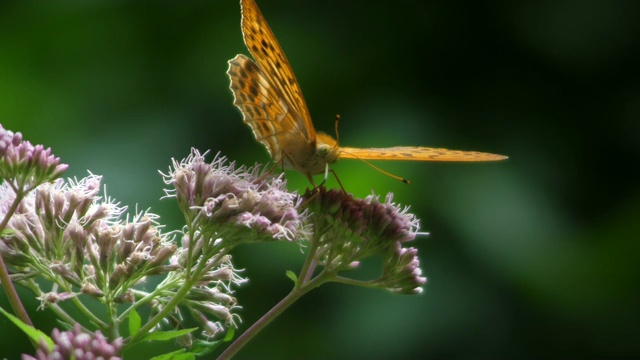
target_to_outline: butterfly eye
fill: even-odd
[[[319,144],[316,149],[316,155],[328,161],[328,162],[332,162],[327,158],[332,152],[332,148],[330,145],[326,144]]]

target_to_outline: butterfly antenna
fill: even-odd
[[[336,141],[338,145],[340,144],[339,137],[339,130],[338,132],[339,125],[339,121],[341,118],[340,114],[336,114],[335,125],[334,124],[335,128]]]
[[[406,184],[410,184],[409,180],[393,174],[378,167],[374,165],[370,162],[360,157],[353,154],[350,154],[350,155],[366,164],[379,172],[392,178],[400,181]]]

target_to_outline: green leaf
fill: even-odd
[[[230,327],[222,340],[210,341],[202,340],[198,340],[194,341],[193,345],[191,346],[190,351],[198,356],[204,356],[210,353],[218,347],[221,343],[226,342],[233,340],[236,331],[235,327]]]
[[[17,232],[13,229],[5,228],[0,233],[0,235],[5,236],[9,236],[14,234]]]
[[[26,324],[22,321],[13,315],[7,312],[0,307],[0,312],[4,315],[17,326],[28,336],[36,342],[34,343],[40,344],[40,340],[44,340],[47,345],[49,349],[53,349],[54,343],[52,339],[44,333],[30,325]]]
[[[191,328],[189,329],[176,330],[168,331],[157,331],[150,333],[143,337],[140,341],[164,341],[188,334],[198,329],[199,328]]]
[[[213,341],[199,340],[195,340],[190,349],[191,352],[198,356],[204,356],[210,353],[222,343],[222,341]]]
[[[156,356],[151,358],[150,360],[194,360],[195,358],[195,354],[188,352],[187,353],[185,349],[180,349],[173,352],[168,353]]]
[[[73,331],[74,327],[74,326],[68,323],[64,322],[59,319],[56,319],[57,328],[60,330],[71,331]]]
[[[235,329],[236,330],[234,326],[231,326],[227,331],[226,335],[225,336],[222,340],[223,342],[227,342],[231,341],[234,337],[235,333]]]
[[[298,280],[296,274],[290,270],[287,270],[286,272],[286,276],[291,279],[294,283],[294,285],[297,285]]]
[[[128,316],[128,320],[129,332],[130,336],[135,336],[138,332],[141,326],[141,318],[140,316],[135,309],[136,308],[132,308]]]

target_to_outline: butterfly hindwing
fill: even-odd
[[[241,111],[244,117],[244,121],[250,126],[257,140],[265,145],[274,161],[280,161],[284,146],[290,146],[296,143],[306,141],[300,135],[300,121],[296,112],[291,110],[288,105],[277,93],[277,88],[273,87],[261,69],[250,59],[243,55],[238,55],[233,59],[229,61],[229,68],[227,72],[231,80],[231,89],[234,95],[234,103]]]
[[[283,51],[254,0],[241,0],[242,18],[241,23],[244,41],[248,49],[270,84],[275,87],[281,97],[298,115],[296,119],[300,123],[295,127],[302,132],[297,135],[303,137],[309,143],[313,143],[315,139],[315,132],[310,115],[299,85],[286,57]]]

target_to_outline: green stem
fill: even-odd
[[[372,281],[365,281],[348,278],[344,277],[337,276],[331,281],[338,283],[349,285],[364,287],[376,287],[376,284]]]
[[[175,278],[171,281],[167,282],[164,281],[157,286],[151,293],[149,293],[134,289],[131,289],[134,295],[139,297],[131,306],[126,309],[119,315],[118,320],[123,321],[133,309],[137,309],[148,303],[158,297],[164,292],[169,292],[166,290],[174,287],[173,282],[175,282]]]
[[[193,280],[189,281],[185,281],[182,287],[177,291],[172,299],[154,316],[142,326],[136,334],[131,337],[127,343],[130,345],[134,343],[146,334],[163,319],[182,301],[184,297],[195,283],[196,281]],[[185,271],[189,271],[187,268]]]
[[[335,278],[337,272],[329,271],[325,268],[315,277],[313,277],[317,263],[315,259],[320,242],[319,237],[312,239],[312,243],[302,268],[298,276],[298,280],[292,291],[279,302],[250,327],[231,344],[217,359],[222,360],[230,359],[261,331],[290,306],[308,292]],[[315,234],[319,234],[316,228]]]
[[[105,331],[108,335],[109,339],[114,339],[119,337],[119,326],[120,322],[117,318],[117,305],[114,303],[109,294],[105,294],[106,298],[105,305],[107,313],[107,318],[109,321],[107,324]]]
[[[128,346],[134,343],[145,335],[172,311],[183,301],[185,296],[197,282],[206,265],[207,261],[203,259],[197,263],[197,267],[194,271],[188,268],[183,269],[188,273],[184,276],[188,278],[178,290],[173,297],[161,310],[139,329],[139,331],[128,340]],[[220,260],[226,252],[222,248]],[[192,276],[188,276],[190,272]],[[190,244],[191,247],[194,244]]]
[[[218,360],[225,360],[230,359],[256,335],[296,301],[308,292],[328,281],[330,279],[321,273],[321,274],[302,286],[294,288],[293,290],[257,321],[231,344],[218,358]]]
[[[46,308],[55,313],[57,317],[68,324],[73,325],[79,322],[71,316],[57,304],[48,304]],[[86,311],[85,315],[102,330],[106,329],[106,324],[99,319],[96,315],[92,313],[82,305]],[[29,289],[35,294],[40,295],[42,292],[38,285],[35,281],[32,280],[24,284],[24,286]],[[83,304],[77,298],[70,299],[70,301],[77,302]],[[86,328],[83,326],[81,327],[84,329]]]
[[[33,324],[28,315],[19,297],[11,279],[7,267],[0,252],[0,282],[3,286],[10,304],[17,317],[26,324],[33,326]],[[5,217],[0,225],[0,234],[4,231],[11,217],[12,217],[24,196],[23,192],[16,189],[16,196],[10,208],[6,213]],[[32,339],[32,343],[37,347],[37,345]]]
[[[315,254],[318,248],[317,241],[313,241],[308,253],[304,263],[301,271],[298,277],[298,282],[296,283],[296,287],[300,287],[304,284],[307,283],[312,276],[316,266],[315,259]]]
[[[187,218],[187,215],[185,215],[186,224],[192,224],[189,226],[189,230],[188,234],[189,238],[189,245],[187,249],[187,256],[186,269],[191,269],[193,265],[193,250],[195,246],[196,239],[194,239],[195,233],[195,228],[191,219]],[[191,272],[187,270],[186,275],[186,281],[190,281],[191,277]],[[188,212],[184,214],[189,214]]]
[[[81,325],[82,329],[88,332],[90,331],[80,323],[77,321],[58,305],[56,304],[48,304],[47,309],[52,311],[60,321],[62,321],[70,325],[74,325],[77,323]]]
[[[107,325],[105,322],[104,322],[85,306],[82,301],[81,301],[77,298],[70,299],[73,303],[83,315],[87,317],[91,322],[104,331],[106,329]]]

